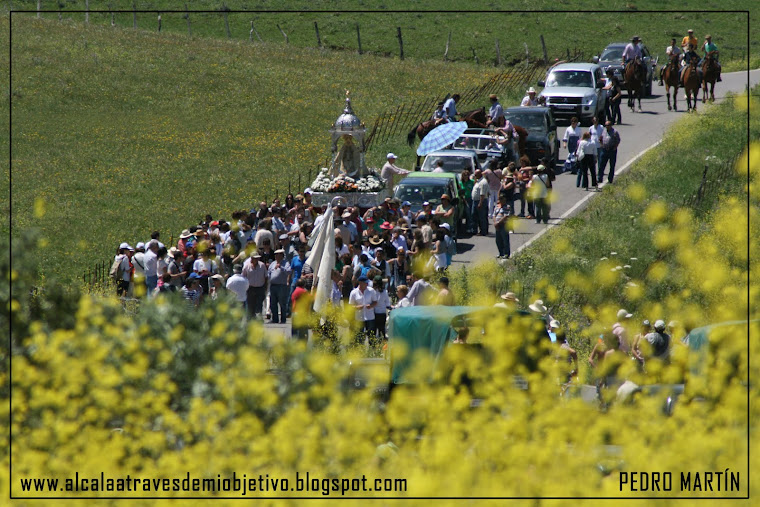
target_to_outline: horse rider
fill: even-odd
[[[438,102],[437,107],[432,116],[430,120],[434,121],[435,126],[437,126],[448,122],[448,116],[444,108],[444,102]]]
[[[668,62],[660,68],[659,78],[659,82],[660,86],[663,86],[663,76],[665,68],[670,64],[670,59],[674,54],[679,60],[679,65],[683,53],[680,47],[676,46],[676,39],[672,37],[671,41],[671,45],[666,48],[666,54],[668,57]]]
[[[457,92],[445,101],[443,108],[446,114],[449,121],[456,121],[457,112],[456,105],[460,100],[460,96]]]
[[[719,52],[718,47],[712,41],[710,35],[705,35],[705,42],[702,48],[704,52],[704,57],[700,60],[698,65],[701,67],[704,61],[704,58],[710,55],[714,60],[717,66],[718,70],[718,74],[717,81],[720,82],[722,81],[720,74],[721,72],[721,67],[719,61],[718,62]]]
[[[489,97],[491,104],[489,112],[488,119],[486,123],[487,126],[500,127],[504,124],[505,117],[503,107],[499,102],[496,94],[491,94]]]
[[[695,49],[698,45],[698,41],[694,35],[694,30],[689,28],[687,36],[683,37],[681,44],[684,53],[689,49],[689,45],[693,45]]]
[[[532,86],[526,91],[527,95],[521,100],[521,106],[525,107],[526,106],[537,106],[540,104],[536,98],[536,90]]]
[[[680,73],[680,86],[684,87],[683,86],[683,78],[685,71],[688,67],[692,60],[699,59],[699,55],[695,52],[695,46],[689,43],[687,51],[683,54],[683,66]]]
[[[623,51],[622,56],[625,68],[631,61],[635,65],[636,73],[640,75],[645,71],[642,64],[642,51],[638,43],[640,39],[638,36],[633,36],[630,43],[626,45]]]

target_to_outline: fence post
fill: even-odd
[[[321,38],[320,37],[318,25],[317,21],[314,21],[314,26],[316,34],[317,43],[319,48],[322,48]]]
[[[496,53],[496,66],[500,66],[502,63],[502,58],[501,58],[499,42],[498,38],[497,38],[495,43]]]
[[[133,1],[133,29],[137,29],[138,27],[137,17],[136,8],[136,3],[137,2]]]
[[[228,19],[229,6],[228,8],[225,3],[222,7],[226,33],[227,34],[227,38],[231,38],[231,34]]]
[[[40,14],[41,8],[41,0],[37,0],[37,12],[36,17],[39,19],[41,16],[41,12]]]
[[[189,37],[192,37],[191,24],[189,13],[189,11],[187,3],[185,3],[185,11],[186,11],[184,16],[187,22],[187,26],[188,32]]]
[[[109,2],[109,10],[111,21],[111,26],[114,27],[115,25],[114,13],[112,10],[112,6]]]
[[[85,23],[88,24],[89,24],[89,0],[85,0]]]
[[[161,32],[162,24],[162,20],[161,13],[158,13],[158,30],[159,34]]]
[[[287,34],[286,34],[280,26],[281,25],[277,24],[277,27],[284,37],[286,45],[287,44],[290,43],[289,42]]]
[[[545,63],[548,62],[548,58],[546,46],[544,38],[544,37],[541,33],[540,38],[540,39],[542,47],[543,56],[543,60]]]
[[[401,28],[397,26],[397,37],[399,41],[400,51],[400,60],[404,60],[403,42]]]
[[[448,61],[449,46],[450,46],[452,32],[450,31],[449,31],[444,53],[443,58],[444,56],[444,61]]]
[[[360,28],[358,23],[356,23],[356,28],[358,47],[358,53],[359,55],[363,54],[361,42],[360,32]]]

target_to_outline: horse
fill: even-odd
[[[414,126],[407,136],[407,141],[409,146],[412,146],[414,142],[415,136],[419,137],[420,142],[435,126],[435,120],[427,120],[429,121],[424,121]]]
[[[698,74],[697,59],[693,57],[684,71],[683,80],[687,101],[687,110],[692,111],[692,95],[693,97],[693,111],[696,112],[697,108],[697,96],[700,86],[700,80]]]
[[[642,65],[638,64],[631,60],[625,67],[625,72],[624,76],[626,88],[628,89],[628,105],[633,113],[635,100],[638,100],[639,112],[641,112],[641,97],[644,93],[644,85],[646,77],[646,72]]]
[[[704,58],[701,70],[702,70],[702,77],[703,103],[705,103],[707,99],[708,87],[708,82],[710,85],[710,101],[714,102],[715,99],[714,94],[714,88],[718,73],[718,67],[713,55],[708,53]]]
[[[485,112],[485,108],[481,106],[481,108],[462,113],[459,121],[463,121],[467,122],[469,128],[486,128],[487,117]],[[407,136],[407,142],[409,146],[412,146],[414,142],[415,136],[419,137],[420,142],[431,130],[435,129],[435,120],[428,120],[418,124],[411,129]]]
[[[671,104],[670,89],[673,88],[673,102],[672,109],[677,111],[677,94],[679,86],[679,59],[678,55],[671,55],[670,59],[663,72],[663,80],[665,84],[667,100],[668,102],[668,110],[671,111]]]
[[[487,116],[485,111],[485,107],[481,107],[461,114],[460,117],[460,121],[463,121],[467,122],[468,128],[486,128]]]

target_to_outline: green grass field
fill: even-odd
[[[18,16],[13,19],[13,226],[19,228],[40,225],[50,244],[41,257],[44,274],[72,278],[97,261],[108,259],[120,241],[135,243],[157,228],[166,239],[208,214],[227,217],[232,210],[249,207],[277,191],[284,198],[288,178],[297,183],[298,173],[307,187],[307,177],[330,153],[328,128],[343,109],[345,88],[351,90],[355,112],[367,122],[390,106],[483,82],[493,69],[409,62],[300,48],[209,39],[193,40],[179,34],[155,34]],[[379,166],[387,149],[401,150],[402,163],[411,164],[410,150],[400,136],[388,146],[377,146],[369,158],[370,166]],[[33,213],[35,198],[45,201],[45,217],[36,220]]]
[[[698,289],[709,285],[716,272],[737,276],[731,265],[716,265],[709,256],[700,258],[698,276],[686,276],[680,265],[700,240],[700,236],[725,238],[727,251],[739,250],[734,261],[746,268],[746,261],[741,261],[741,251],[747,249],[748,233],[745,216],[735,216],[737,231],[714,230],[717,205],[733,198],[742,209],[748,209],[746,172],[734,170],[721,174],[720,169],[746,148],[747,126],[746,97],[706,108],[697,116],[684,117],[665,136],[661,144],[647,153],[598,197],[592,200],[580,215],[566,220],[561,227],[554,228],[511,261],[506,269],[497,268],[494,263],[479,266],[467,273],[457,273],[454,278],[454,290],[464,294],[468,304],[490,303],[493,295],[509,290],[516,292],[527,306],[533,299],[542,298],[561,322],[574,323],[569,335],[573,345],[586,357],[593,343],[587,339],[599,330],[607,304],[634,312],[638,320],[681,310],[668,306],[673,299],[700,309],[699,324],[721,321],[720,309],[725,296],[721,294],[697,297]],[[709,165],[706,190],[700,204],[687,207],[689,215],[675,212],[688,197],[698,192],[705,165]],[[760,120],[755,114],[749,126],[750,138],[760,137]],[[679,229],[687,223],[696,233],[686,236]],[[735,304],[742,304],[742,294],[736,296]]]
[[[740,59],[747,56],[747,15],[743,13],[699,12],[695,10],[744,10],[756,8],[745,0],[663,2],[659,0],[614,0],[603,4],[590,0],[559,1],[519,0],[505,4],[491,3],[470,5],[448,0],[436,0],[422,4],[391,0],[375,3],[360,0],[328,1],[252,2],[240,1],[199,0],[190,3],[190,10],[216,11],[209,13],[192,13],[190,17],[192,36],[227,38],[224,19],[219,11],[225,4],[230,10],[261,11],[281,9],[297,11],[292,13],[274,12],[229,13],[228,18],[231,38],[249,40],[251,20],[262,39],[269,42],[284,43],[284,38],[277,25],[286,33],[290,44],[299,47],[317,47],[314,21],[318,24],[322,44],[326,47],[354,51],[358,48],[356,24],[360,27],[362,50],[382,55],[399,55],[396,27],[402,28],[405,56],[410,58],[442,60],[449,30],[453,32],[448,57],[454,61],[474,62],[473,50],[481,64],[493,65],[496,60],[496,42],[498,38],[502,61],[511,62],[524,59],[526,48],[533,57],[541,57],[542,49],[539,36],[543,34],[549,58],[561,57],[568,50],[582,50],[587,55],[597,54],[610,42],[627,40],[634,34],[640,35],[653,52],[663,56],[671,37],[684,37],[688,28],[693,28],[700,39],[709,32],[722,51],[725,62],[733,61],[728,68],[741,68],[747,64]],[[184,9],[184,3],[164,0],[148,1],[116,0],[109,2],[91,0],[90,9],[132,10],[134,3],[139,10]],[[187,21],[182,13],[162,13],[162,30],[188,34]],[[43,2],[43,9],[84,10],[85,0]],[[157,12],[136,14],[139,28],[154,30],[158,29]],[[114,14],[114,24],[133,27],[133,13]],[[93,24],[110,25],[112,17],[107,13],[92,13],[90,20]],[[752,50],[759,54],[760,32],[755,24],[750,34]],[[474,10],[504,9],[511,12],[491,13],[462,13],[461,9]],[[36,9],[36,1],[14,2],[15,8]],[[400,13],[390,11],[411,9],[460,11]],[[566,12],[529,14],[515,11],[535,11],[541,10]],[[64,14],[68,18],[83,20],[84,14]],[[590,13],[596,9],[619,11],[615,13]],[[760,55],[754,55],[753,67],[760,65]],[[366,13],[345,11],[370,9],[378,12]],[[49,13],[44,16],[57,19],[58,14]],[[319,9],[338,12],[316,13]],[[647,10],[674,12],[652,13]]]

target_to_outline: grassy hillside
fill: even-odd
[[[686,116],[665,135],[661,144],[648,152],[599,196],[591,201],[581,214],[565,221],[561,227],[554,228],[511,261],[505,269],[490,265],[480,266],[468,273],[456,273],[454,290],[464,294],[468,303],[490,303],[493,295],[508,290],[517,292],[525,303],[541,297],[560,322],[571,323],[569,334],[572,343],[586,356],[603,326],[615,323],[615,313],[622,307],[634,313],[637,321],[663,319],[699,325],[725,320],[725,305],[730,303],[746,312],[746,274],[749,251],[755,252],[760,244],[756,230],[757,194],[750,203],[747,196],[747,130],[753,140],[760,136],[760,119],[754,114],[747,125],[747,100],[745,95],[702,110],[699,116]],[[687,198],[698,193],[706,163],[708,168],[706,185],[701,200],[684,205]],[[757,184],[756,143],[753,147],[753,185]],[[721,292],[714,290],[728,279],[735,280],[735,285]],[[743,151],[744,155],[734,167],[724,167]],[[759,105],[753,98],[752,111]],[[749,257],[756,267],[756,255]]]
[[[207,214],[228,216],[231,210],[250,206],[279,189],[282,194],[288,178],[302,173],[305,187],[307,174],[329,155],[329,127],[342,110],[345,89],[351,90],[356,113],[368,122],[392,104],[439,94],[485,81],[488,69],[465,66],[447,67],[441,62],[428,65],[274,45],[205,39],[197,41],[178,34],[153,34],[18,16],[13,19],[13,191],[14,227],[23,228],[37,222],[50,242],[41,259],[45,275],[77,276],[95,261],[108,258],[119,241],[138,242],[156,228],[167,238]],[[380,164],[387,149],[403,148],[399,145],[379,146],[369,164]],[[37,197],[45,202],[46,214],[36,221],[32,206]]]
[[[496,57],[495,45],[498,38],[502,59],[507,62],[524,59],[526,43],[531,56],[540,56],[542,52],[539,35],[544,36],[549,56],[554,58],[576,48],[588,55],[597,54],[609,42],[629,39],[632,34],[639,34],[654,53],[663,55],[671,37],[684,37],[688,28],[693,28],[701,39],[708,31],[722,50],[725,61],[736,60],[734,66],[742,66],[741,59],[747,52],[747,16],[743,13],[694,12],[698,10],[757,10],[755,3],[744,0],[662,2],[658,0],[613,0],[603,4],[590,0],[559,1],[519,0],[503,4],[492,2],[471,5],[447,0],[413,3],[396,0],[369,2],[361,0],[328,1],[324,0],[277,2],[263,0],[255,2],[235,0],[197,0],[189,3],[192,10],[219,11],[225,4],[230,10],[259,11],[284,9],[304,12],[282,13],[230,13],[228,17],[231,38],[249,39],[251,20],[264,41],[284,43],[284,38],[277,25],[287,34],[290,44],[301,47],[317,47],[314,21],[318,23],[322,43],[325,47],[355,51],[357,47],[356,24],[360,26],[363,50],[383,55],[399,55],[396,26],[402,29],[405,56],[413,58],[442,60],[449,30],[453,33],[448,57],[455,61],[474,61],[473,48],[481,64],[493,64]],[[202,37],[226,38],[227,34],[222,13],[194,13],[190,16],[192,35]],[[187,21],[182,14],[163,13],[161,30],[188,34]],[[134,2],[140,10],[183,9],[184,3],[165,0],[145,1]],[[132,10],[133,0],[91,1],[90,9]],[[43,1],[43,8],[64,10],[84,9],[84,0]],[[528,15],[524,13],[467,13],[460,10],[563,10],[571,12]],[[137,14],[138,27],[157,31],[157,13]],[[133,27],[133,16],[130,12],[115,14],[114,21],[117,25]],[[111,15],[105,13],[91,15],[91,23],[111,25]],[[759,54],[760,32],[755,24],[750,35],[754,52]],[[401,13],[391,11],[411,9],[461,11],[456,13],[439,12]],[[17,8],[36,9],[36,1],[13,2]],[[587,13],[595,9],[618,10],[624,13]],[[370,9],[378,11],[371,13],[356,13],[344,11]],[[85,14],[63,14],[74,19],[83,20]],[[669,9],[676,12],[654,13],[642,11]],[[760,65],[760,54],[754,58],[753,67]],[[316,10],[336,10],[336,13],[315,13]],[[46,14],[56,20],[58,14]]]

